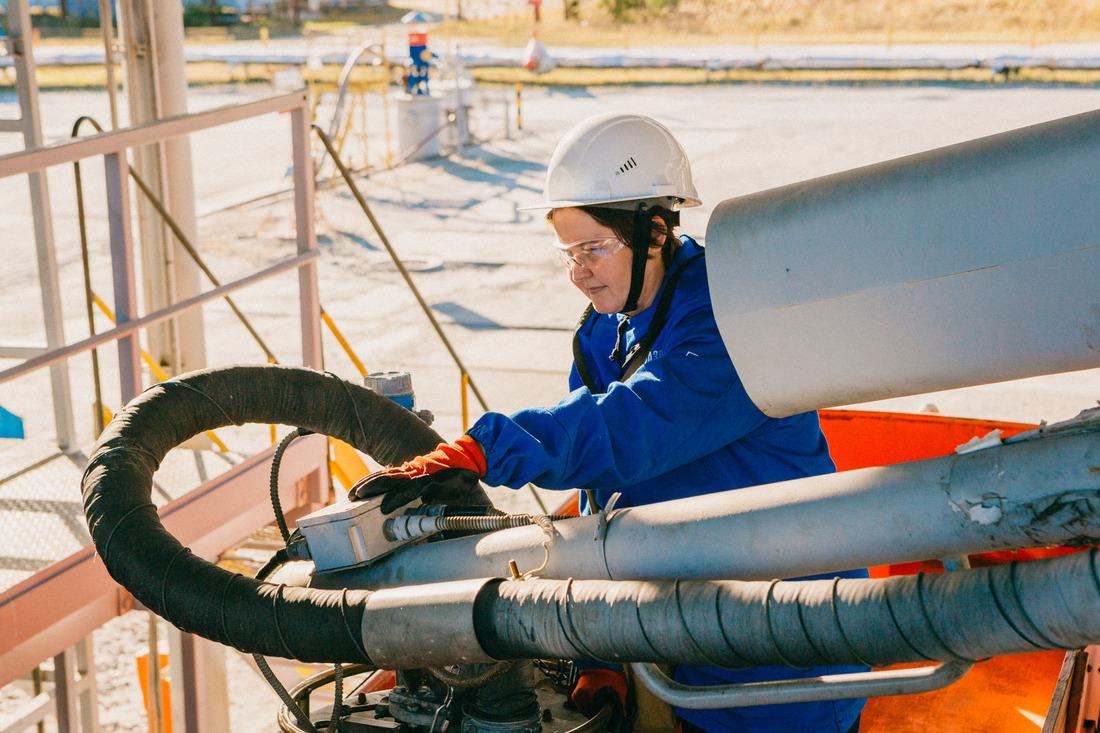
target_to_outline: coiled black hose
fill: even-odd
[[[169,450],[204,430],[249,423],[280,423],[342,439],[384,465],[393,465],[434,449],[441,440],[438,434],[409,411],[363,387],[317,371],[284,365],[231,366],[191,373],[150,388],[121,410],[99,438],[82,482],[85,514],[94,544],[110,575],[152,611],[184,630],[246,652],[318,662],[369,662],[359,637],[366,591],[326,591],[270,585],[222,569],[192,554],[164,528],[150,497],[153,473]]]

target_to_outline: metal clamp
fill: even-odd
[[[621,492],[614,492],[610,498],[606,507],[599,509],[597,526],[594,535],[593,540],[602,542],[605,538],[610,516],[617,502],[621,496]],[[589,499],[592,506],[599,506],[594,503],[594,492],[589,494]]]
[[[958,680],[970,670],[974,663],[963,661],[952,661],[933,666],[872,672],[840,674],[798,679],[699,687],[685,685],[669,679],[654,663],[630,663],[631,671],[657,698],[676,707],[688,709],[706,709],[792,703],[921,693],[942,688]]]

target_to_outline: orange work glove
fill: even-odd
[[[571,697],[578,710],[588,718],[595,716],[610,699],[616,709],[607,730],[617,730],[627,718],[627,697],[628,687],[623,671],[600,668],[580,669],[578,680]]]
[[[412,459],[398,466],[378,471],[360,479],[349,489],[349,499],[356,500],[385,495],[381,507],[383,512],[388,514],[417,498],[429,503],[433,501],[461,500],[464,495],[473,492],[487,469],[485,454],[479,443],[468,435],[464,435],[452,444],[441,443],[434,451]]]

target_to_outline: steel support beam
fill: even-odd
[[[112,153],[104,157],[105,177],[111,252],[116,323],[124,325],[138,316],[136,297],[137,285],[132,243],[131,211],[129,191],[129,169],[124,153]],[[142,389],[141,350],[136,333],[128,333],[117,340],[121,402],[125,404],[138,395]]]
[[[158,118],[188,113],[186,65],[184,46],[183,6],[179,3],[151,3],[152,25],[156,48],[155,72],[159,87]],[[171,215],[184,234],[193,242],[198,240],[193,171],[190,138],[183,136],[163,142],[163,161],[166,174],[164,186]],[[176,323],[175,342],[179,349],[169,374],[178,374],[204,368],[206,364],[206,352],[204,318],[202,309],[195,309],[180,316]],[[203,283],[200,269],[173,235],[167,234],[165,250],[170,259],[169,282],[173,302],[189,298],[201,292]]]
[[[130,118],[132,123],[152,122],[168,115],[162,113],[157,38],[153,26],[153,4],[147,0],[120,0],[117,4]],[[175,300],[174,286],[170,273],[173,266],[167,226],[146,198],[140,197],[135,201],[139,231],[137,238],[146,310],[153,311],[165,308]],[[131,154],[132,166],[151,187],[158,199],[172,207],[166,192],[167,173],[164,160],[164,141],[159,140],[134,148]],[[178,347],[175,321],[166,321],[147,329],[146,336],[150,354],[160,364],[166,366],[175,364]]]
[[[47,348],[59,348],[65,343],[60,289],[47,175],[44,169],[27,172],[34,231]],[[9,0],[7,17],[9,26],[10,46],[16,71],[16,84],[21,116],[19,127],[23,135],[25,149],[36,149],[42,146],[41,123],[33,48],[32,24],[25,0]],[[72,407],[71,389],[67,363],[58,363],[49,368],[58,446],[64,451],[76,448],[77,442]]]
[[[310,145],[311,120],[307,108],[301,107],[291,111],[291,134],[293,150],[294,192],[296,232],[299,254],[315,251],[317,245],[314,223],[314,170]],[[321,336],[320,306],[315,263],[299,268],[300,309],[302,314],[302,365],[316,369],[323,368]]]

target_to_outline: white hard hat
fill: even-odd
[[[689,161],[682,147],[667,128],[655,120],[642,115],[609,113],[591,117],[575,125],[559,143],[548,166],[544,202],[526,209],[551,209],[595,205],[617,208],[633,208],[640,201],[663,205],[670,209],[700,205],[701,201],[693,184]]]

